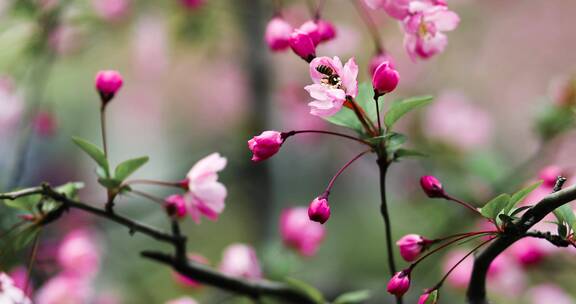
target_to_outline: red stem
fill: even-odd
[[[340,133],[328,131],[316,130],[300,130],[296,131],[292,131],[284,133],[284,138],[286,138],[293,135],[304,133],[314,133],[331,135],[349,139],[359,142],[366,145],[370,146],[372,145],[368,142],[359,138],[352,136]]]
[[[465,207],[478,214],[482,216],[481,212],[470,204],[458,199],[447,194],[445,194],[444,197],[447,200],[455,202]]]
[[[325,195],[329,194],[336,180],[351,164],[364,155],[369,152],[373,149],[369,149],[364,151],[357,155],[349,161],[341,168],[338,171],[332,178],[329,183],[324,193]]]

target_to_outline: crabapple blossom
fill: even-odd
[[[312,40],[314,45],[317,46],[321,41],[321,36],[319,31],[319,27],[316,21],[310,20],[302,24],[298,29],[299,31],[308,35]]]
[[[330,208],[327,198],[328,197],[322,196],[314,199],[310,204],[308,208],[308,215],[310,220],[318,223],[323,224],[329,219],[331,213]]]
[[[422,176],[420,179],[420,183],[421,187],[428,197],[433,198],[444,197],[445,193],[443,187],[441,183],[436,177],[432,176]]]
[[[403,296],[408,290],[410,286],[410,274],[409,270],[405,270],[396,273],[390,280],[387,286],[387,290],[389,293],[399,297]]]
[[[389,54],[385,52],[380,52],[382,53],[377,54],[370,59],[368,68],[369,70],[369,77],[373,77],[376,70],[382,63],[387,62],[388,62],[388,66],[393,69],[394,69],[394,64],[393,59]]]
[[[574,299],[558,286],[551,284],[543,284],[534,287],[530,289],[527,293],[530,300],[530,304],[541,304],[545,303],[564,304],[572,304],[576,303]]]
[[[310,64],[310,74],[314,84],[306,86],[305,88],[314,100],[308,104],[311,108],[310,114],[318,116],[325,117],[331,116],[339,112],[348,96],[353,98],[357,96],[358,92],[358,84],[357,80],[358,72],[358,67],[353,57],[351,58],[343,65],[339,58],[336,56],[332,58],[326,57],[319,57],[314,59]]]
[[[406,262],[411,262],[417,259],[420,254],[425,250],[427,245],[430,241],[426,239],[419,235],[413,234],[408,234],[403,237],[399,240],[398,240],[396,244],[399,248],[400,254]]]
[[[547,247],[549,244],[542,240],[531,238],[524,238],[514,243],[510,248],[510,253],[516,260],[520,264],[524,266],[531,266],[539,263],[543,261],[550,253],[548,248],[553,249],[552,247]]]
[[[222,260],[219,267],[219,270],[226,274],[237,277],[253,280],[262,279],[262,274],[260,264],[253,248],[245,244],[237,243],[228,246],[224,251]]]
[[[41,287],[36,294],[34,303],[39,304],[58,304],[89,303],[94,293],[91,286],[90,282],[82,278],[65,274],[60,274],[52,278]]]
[[[0,272],[0,303],[5,304],[32,304],[31,300],[27,297],[21,289],[16,286],[11,278],[5,272]]]
[[[120,21],[129,13],[131,6],[131,0],[92,0],[92,5],[96,14],[103,19],[112,22]]]
[[[294,53],[301,57],[303,59],[308,62],[312,61],[316,57],[315,50],[315,45],[312,39],[308,34],[301,31],[297,29],[290,35],[289,44]]]
[[[430,292],[427,292],[423,294],[419,297],[417,304],[428,304],[425,302],[427,302],[431,294]],[[436,301],[432,302],[434,303],[427,303],[430,304],[435,304],[438,302]]]
[[[281,133],[276,131],[265,131],[259,135],[254,137],[248,141],[248,148],[253,152],[252,162],[259,162],[267,159],[271,157],[276,154],[279,150],[284,140]]]
[[[197,223],[200,223],[200,219],[202,215],[211,220],[217,220],[219,215],[225,209],[225,199],[227,195],[227,190],[225,186],[218,181],[218,172],[224,169],[227,163],[227,159],[223,157],[218,153],[212,153],[197,162],[190,170],[187,175],[188,185],[189,190],[185,195],[188,206],[188,211],[193,220]]]
[[[399,81],[399,73],[395,69],[391,68],[388,62],[384,62],[378,66],[375,71],[372,78],[372,85],[376,94],[381,95],[392,92],[397,86]]]
[[[92,277],[98,272],[101,262],[100,249],[92,233],[84,229],[78,229],[70,232],[65,236],[58,248],[57,257],[59,263],[67,275],[87,278]]]
[[[322,19],[316,20],[317,30],[320,37],[320,42],[325,42],[333,39],[336,37],[337,33],[335,26],[329,21]]]
[[[187,213],[187,209],[186,198],[182,195],[174,194],[176,195],[171,195],[166,198],[164,203],[164,207],[168,215],[175,218],[180,219],[184,217]]]
[[[425,59],[429,58],[443,51],[447,44],[447,37],[443,32],[452,31],[457,27],[460,20],[458,15],[454,12],[449,10],[445,5],[435,5],[430,3],[418,1],[413,1],[409,3],[409,12],[407,17],[403,18],[403,23],[405,32],[404,41],[404,45],[411,59],[414,60],[418,57]]]
[[[287,22],[280,16],[276,16],[269,21],[266,27],[265,34],[265,40],[270,50],[275,51],[279,51],[286,50],[290,46],[289,42],[293,29],[291,25]]]
[[[541,180],[543,180],[543,185],[546,186],[550,187],[554,187],[556,183],[557,177],[562,175],[562,168],[558,166],[551,165],[544,168],[540,170],[538,175]]]
[[[96,88],[100,95],[104,104],[105,104],[111,100],[122,86],[123,84],[123,79],[122,75],[118,72],[114,70],[105,70],[103,71],[99,71],[96,76],[95,83]]]
[[[295,249],[303,256],[313,256],[317,251],[320,244],[324,238],[326,232],[324,227],[320,224],[309,220],[307,208],[301,207],[289,208],[284,210],[281,215],[280,224],[280,231],[284,244]]]

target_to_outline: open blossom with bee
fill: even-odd
[[[306,86],[305,88],[314,100],[308,104],[311,108],[310,114],[318,116],[327,117],[335,114],[342,108],[348,96],[355,98],[358,92],[358,84],[357,80],[358,72],[358,67],[353,57],[351,58],[343,65],[339,57],[336,56],[332,58],[326,57],[318,57],[310,62],[310,74],[314,84]]]

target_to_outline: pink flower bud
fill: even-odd
[[[290,208],[282,211],[280,222],[280,230],[282,239],[285,245],[294,249],[303,256],[313,256],[317,251],[321,243],[325,236],[325,227],[318,223],[310,221],[307,214],[307,209],[304,207],[299,207],[297,208]]]
[[[52,136],[56,133],[57,125],[57,121],[53,113],[46,111],[40,111],[33,119],[33,127],[35,132],[40,136],[44,137],[48,137]]]
[[[399,297],[404,295],[408,290],[410,286],[410,270],[403,270],[405,271],[398,272],[391,278],[387,286],[387,291],[391,294],[395,295]]]
[[[411,262],[417,259],[420,254],[425,251],[427,245],[430,241],[426,239],[421,236],[414,234],[408,234],[397,241],[396,245],[399,247],[400,253],[404,260],[408,262]]]
[[[372,78],[372,84],[375,92],[380,95],[388,93],[393,91],[397,87],[399,80],[399,74],[395,69],[391,68],[388,62],[384,62],[378,66],[375,71]]]
[[[307,34],[299,30],[295,30],[291,35],[289,40],[289,44],[294,53],[296,54],[306,61],[310,62],[316,57],[315,52],[315,45],[311,37]]]
[[[317,31],[319,35],[320,39],[320,42],[325,42],[334,39],[336,36],[336,29],[334,25],[330,22],[329,21],[320,19],[316,23],[317,27]]]
[[[104,70],[97,73],[95,81],[96,88],[100,94],[102,100],[105,104],[110,101],[121,87],[123,84],[123,79],[120,73],[116,71],[112,70]]]
[[[301,25],[298,29],[301,32],[306,34],[311,38],[314,45],[315,46],[317,46],[321,41],[321,37],[318,24],[314,21],[310,20]]]
[[[442,185],[438,179],[436,177],[432,176],[422,176],[420,180],[420,183],[423,190],[427,195],[428,197],[432,198],[445,197],[445,194]]]
[[[281,17],[277,16],[270,20],[266,28],[265,35],[265,40],[270,50],[275,51],[281,51],[287,49],[289,46],[289,40],[293,30],[292,26]]]
[[[324,224],[329,218],[331,213],[330,208],[328,201],[326,197],[316,197],[310,204],[308,210],[308,215],[310,220]]]
[[[282,133],[275,131],[265,131],[259,135],[254,137],[248,141],[248,148],[253,152],[252,162],[259,162],[269,158],[276,154],[279,150],[283,142]]]
[[[543,168],[539,173],[539,178],[543,180],[543,185],[551,187],[555,186],[557,177],[562,175],[562,170],[560,167],[556,166],[550,166]]]
[[[252,247],[244,244],[237,243],[228,246],[224,251],[222,260],[218,270],[224,273],[231,276],[243,278],[250,280],[257,280],[262,278],[262,274],[260,264],[255,251]]]
[[[180,219],[182,219],[187,213],[186,201],[183,195],[171,195],[165,199],[164,207],[168,215],[175,218]]]
[[[369,63],[369,72],[371,77],[373,77],[376,70],[382,63],[387,62],[390,68],[394,69],[395,64],[394,66],[393,58],[387,53],[383,52],[378,54],[371,58],[370,62]]]
[[[428,291],[426,292],[420,296],[418,301],[417,304],[435,304],[437,303],[437,299],[436,299],[431,303],[427,303],[428,300],[431,295],[431,291]],[[432,292],[434,292],[433,290]]]

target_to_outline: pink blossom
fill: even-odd
[[[399,82],[399,73],[395,69],[391,68],[388,62],[384,62],[379,66],[377,67],[373,75],[372,79],[372,83],[374,90],[376,94],[381,95],[392,92],[397,86]]]
[[[48,41],[48,45],[52,51],[58,54],[63,56],[73,54],[79,50],[82,45],[83,40],[83,36],[82,32],[78,27],[68,24],[63,24],[58,26],[49,34]]]
[[[286,50],[289,46],[289,40],[293,30],[292,26],[281,17],[278,16],[273,18],[268,22],[265,33],[265,40],[270,50],[275,51],[279,51]]]
[[[308,208],[308,215],[310,220],[318,223],[323,224],[328,220],[331,214],[330,207],[328,202],[327,197],[320,196],[314,199],[310,204]]]
[[[42,288],[36,293],[35,304],[66,304],[89,303],[93,295],[93,291],[88,281],[78,277],[61,274],[52,278],[42,286]]]
[[[92,5],[97,15],[106,20],[112,22],[120,21],[129,13],[131,6],[131,0],[92,0]]]
[[[220,271],[229,275],[253,280],[257,280],[262,278],[262,275],[259,261],[253,248],[247,245],[239,243],[236,243],[228,246],[224,251],[222,260],[219,267]]]
[[[528,293],[531,304],[542,304],[546,303],[561,304],[573,304],[575,303],[574,299],[558,286],[551,284],[544,284],[533,287],[528,292]]]
[[[421,253],[425,250],[426,246],[429,241],[419,235],[413,234],[408,234],[403,237],[399,240],[398,240],[396,244],[399,248],[400,253],[404,260],[408,262],[411,262],[417,259]]]
[[[471,274],[474,261],[473,262],[473,257],[469,256],[449,275],[446,281],[447,283],[456,288],[466,288],[470,279]],[[445,274],[469,252],[459,249],[449,252],[444,260],[442,269]]]
[[[318,116],[327,117],[336,114],[342,107],[348,96],[355,97],[358,93],[358,84],[357,80],[358,72],[358,67],[354,59],[351,57],[343,67],[339,58],[335,56],[334,58],[324,57],[315,58],[310,64],[310,74],[314,84],[304,87],[314,100],[308,104],[311,108],[310,114]]]
[[[426,59],[443,51],[447,43],[447,37],[443,32],[452,31],[457,27],[460,20],[458,15],[450,10],[444,5],[433,5],[424,2],[414,1],[410,3],[409,12],[409,16],[403,19],[405,33],[404,42],[405,48],[413,61],[418,57]]]
[[[284,140],[282,137],[282,133],[275,131],[265,131],[259,135],[254,137],[248,141],[248,148],[253,152],[252,162],[259,162],[267,159],[271,157],[276,154],[279,150]]]
[[[198,304],[198,302],[192,298],[190,297],[183,297],[175,299],[166,302],[165,304]]]
[[[308,35],[312,40],[314,45],[317,46],[321,41],[321,36],[319,31],[319,27],[316,21],[310,20],[302,24],[298,29],[299,31]]]
[[[329,21],[321,19],[320,19],[316,21],[317,29],[318,33],[320,37],[320,42],[325,42],[331,40],[335,38],[337,33],[336,30],[335,26]]]
[[[199,224],[201,215],[203,215],[211,220],[217,220],[219,215],[225,209],[225,199],[227,195],[227,190],[225,186],[218,181],[218,172],[224,169],[227,163],[227,159],[223,157],[218,153],[212,153],[197,162],[190,170],[187,175],[189,191],[186,195],[189,208],[189,212],[193,220]]]
[[[369,64],[369,77],[373,77],[376,70],[382,63],[387,62],[390,68],[394,69],[394,63],[393,59],[388,53],[384,52],[379,54],[378,54],[371,58]]]
[[[409,271],[400,271],[402,272],[397,272],[390,280],[387,286],[387,291],[390,293],[399,297],[403,296],[408,290],[410,286],[410,275]]]
[[[166,198],[164,203],[164,207],[168,215],[175,218],[180,219],[186,215],[187,211],[187,205],[185,196],[174,194],[176,195],[171,195]]]
[[[5,304],[29,304],[33,303],[30,300],[19,287],[16,286],[11,278],[5,272],[0,272],[0,303]]]
[[[184,7],[188,9],[193,10],[200,8],[205,2],[205,0],[180,0],[180,2]]]
[[[543,261],[545,257],[549,255],[549,250],[546,241],[532,238],[523,238],[512,245],[509,249],[511,254],[517,261],[519,263],[524,266],[531,266],[539,263]]]
[[[195,280],[181,274],[177,272],[174,272],[174,276],[176,281],[182,285],[188,287],[193,288],[197,288],[201,286],[201,284]],[[209,265],[210,264],[209,260],[205,257],[199,254],[191,253],[193,254],[188,254],[188,259],[193,261],[193,262],[205,265]]]
[[[315,255],[321,243],[325,236],[325,228],[320,224],[309,220],[307,208],[302,207],[286,209],[282,212],[280,222],[280,231],[284,244],[297,250],[302,256],[311,256]]]
[[[23,113],[24,109],[24,104],[22,96],[15,90],[14,85],[11,78],[4,76],[0,78],[0,109],[2,109],[0,112],[0,134],[6,130],[11,129],[17,125]]]
[[[123,84],[123,79],[122,75],[118,72],[114,70],[104,70],[97,72],[95,80],[95,86],[101,97],[102,102],[105,104],[109,102],[116,94]]]
[[[31,280],[29,282],[28,277],[28,272],[26,267],[22,266],[18,266],[10,271],[9,276],[13,281],[13,285],[18,288],[22,290],[26,289],[25,288],[28,283],[27,295],[29,295],[33,292],[33,288]],[[0,303],[2,303],[1,300]]]
[[[291,35],[289,40],[289,44],[294,53],[296,54],[306,61],[308,62],[312,61],[316,57],[315,52],[316,51],[314,42],[308,34],[301,31],[297,29]]]
[[[64,268],[64,272],[72,276],[89,278],[94,276],[99,270],[101,260],[100,255],[100,250],[93,234],[87,230],[77,229],[67,234],[59,246],[57,256],[59,264]]]
[[[56,118],[52,112],[46,111],[40,111],[33,119],[32,123],[35,131],[37,135],[44,137],[48,137],[53,136],[56,132],[57,126],[57,122]]]
[[[420,183],[421,187],[428,197],[432,198],[445,197],[445,193],[443,187],[441,183],[436,177],[432,176],[422,176],[420,179]]]
[[[467,151],[487,145],[491,139],[493,127],[490,115],[481,108],[472,103],[466,96],[458,92],[448,91],[441,94],[433,104],[428,109],[425,115],[423,131],[428,138],[436,140],[462,150]]]
[[[540,170],[539,174],[539,178],[543,180],[543,185],[550,187],[554,187],[558,176],[562,176],[562,168],[558,166],[551,165],[544,168]]]

